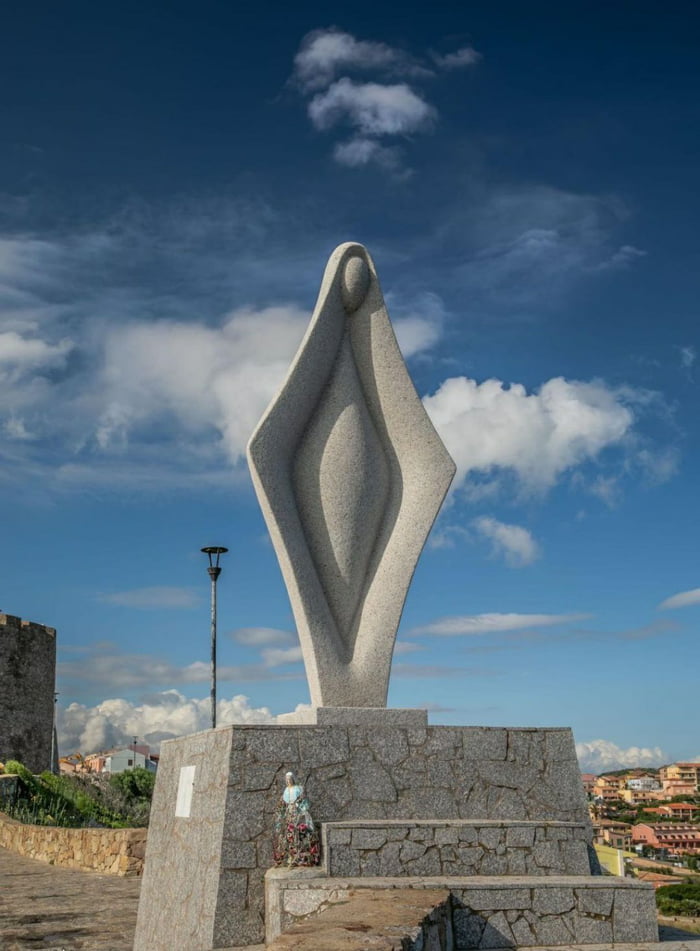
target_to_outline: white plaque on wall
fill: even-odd
[[[175,817],[182,817],[186,818],[190,816],[196,766],[191,765],[181,767],[180,771],[175,812]]]

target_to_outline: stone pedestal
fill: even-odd
[[[438,873],[467,888],[473,876],[503,884],[511,876],[586,876],[590,882],[591,829],[570,729],[546,729],[427,726],[425,721],[395,722],[389,710],[384,724],[375,712],[365,724],[358,715],[329,724],[228,726],[163,743],[153,804],[134,951],[203,951],[260,944],[265,938],[265,873],[272,863],[272,829],[287,770],[292,770],[307,791],[314,820],[324,828],[325,866],[311,874],[324,879],[323,889],[349,874],[375,888],[381,877],[394,876],[405,888]]]

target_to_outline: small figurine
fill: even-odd
[[[318,865],[320,860],[320,847],[318,834],[315,829],[308,802],[302,786],[298,785],[292,772],[285,773],[286,786],[283,791],[274,829],[273,854],[275,865],[293,867]]]

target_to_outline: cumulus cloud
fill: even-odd
[[[404,135],[429,128],[436,118],[436,110],[406,84],[385,85],[371,82],[357,83],[344,77],[331,85],[328,90],[313,97],[308,106],[308,114],[317,129],[327,129],[340,122],[346,122],[363,136]]]
[[[575,744],[580,766],[583,771],[597,773],[626,768],[659,766],[669,762],[670,758],[666,752],[659,747],[647,748],[632,746],[625,749],[608,740],[599,739]]]
[[[700,603],[700,588],[677,593],[664,600],[658,605],[658,609],[662,610],[671,609],[675,609],[693,605]]]
[[[453,489],[466,484],[473,473],[489,476],[496,470],[507,470],[516,475],[525,491],[541,492],[550,489],[567,470],[596,458],[605,448],[621,443],[631,431],[635,417],[628,403],[629,391],[611,388],[601,381],[591,382],[569,381],[562,378],[552,378],[531,394],[520,384],[507,385],[496,379],[487,380],[480,384],[465,377],[447,379],[434,395],[423,398],[425,407],[457,466]]]
[[[304,38],[294,61],[293,81],[303,95],[312,97],[307,106],[308,117],[317,129],[327,130],[336,125],[349,126],[353,131],[351,139],[334,144],[333,155],[337,163],[354,168],[375,164],[399,179],[410,178],[411,170],[403,167],[401,150],[376,140],[429,131],[437,120],[437,111],[415,87],[415,81],[435,76],[435,70],[404,51],[380,42],[362,40],[336,28],[314,30]],[[431,53],[433,65],[446,72],[475,65],[481,57],[474,48],[466,46],[445,55]],[[357,81],[347,74],[370,71],[376,80]],[[411,83],[388,81],[397,78],[410,78]]]
[[[507,562],[514,566],[522,566],[530,564],[540,556],[539,547],[530,532],[521,526],[504,523],[492,517],[483,516],[474,520],[472,524],[480,534],[491,542],[494,554],[504,556]]]
[[[162,740],[209,729],[211,721],[210,698],[188,699],[176,690],[168,690],[136,703],[117,698],[105,700],[92,707],[73,702],[66,709],[58,708],[57,723],[59,750],[61,755],[79,752],[85,754],[131,743],[134,736],[142,738],[157,751]],[[236,695],[228,699],[219,699],[217,703],[217,725],[241,723],[273,723],[275,719],[267,707],[253,708],[245,695]]]
[[[447,617],[411,629],[408,633],[412,636],[425,635],[450,636],[460,636],[493,634],[530,628],[566,624],[589,618],[588,614],[576,613],[556,615],[550,614],[486,613],[478,615]]]
[[[159,586],[161,587],[148,587],[99,595],[98,600],[107,603],[133,608],[153,609],[158,608],[190,608],[196,606],[199,600],[197,593],[190,588]]]
[[[132,429],[157,419],[173,417],[189,431],[203,433],[215,425],[232,462],[242,458],[249,435],[276,391],[309,320],[309,314],[295,307],[269,307],[261,311],[239,310],[230,315],[219,328],[172,321],[142,322],[115,329],[106,339],[104,366],[101,380],[106,406],[99,422],[97,435],[101,446],[120,445]],[[263,327],[265,344],[261,346]]]
[[[340,71],[369,70],[394,73],[425,74],[427,70],[404,52],[381,42],[359,40],[352,35],[336,28],[314,30],[305,36],[294,60],[294,79],[306,92],[328,86]]]

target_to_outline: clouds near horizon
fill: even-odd
[[[659,747],[641,747],[633,746],[623,749],[612,741],[601,739],[576,743],[576,750],[581,770],[596,773],[636,767],[658,767],[671,761],[669,755]]]
[[[208,729],[211,725],[210,698],[188,699],[176,689],[152,694],[140,702],[132,702],[119,698],[107,699],[91,707],[75,702],[58,709],[57,724],[59,752],[62,757],[77,751],[86,754],[132,743],[134,736],[147,742],[157,752],[163,740]],[[245,695],[238,694],[229,699],[219,699],[217,703],[217,724],[221,726],[229,724],[271,724],[276,720],[267,707],[253,708]]]

